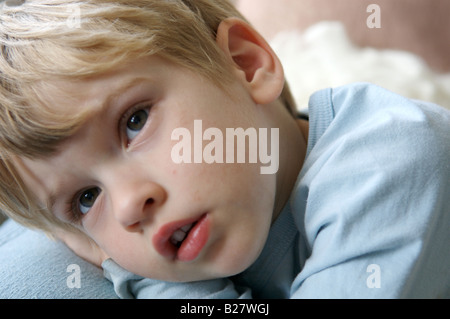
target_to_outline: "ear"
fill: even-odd
[[[251,95],[255,103],[260,104],[267,104],[272,102],[280,96],[284,86],[284,74],[282,66],[278,58],[269,45],[260,34],[244,21],[236,18],[229,18],[222,21],[217,32],[216,42],[225,54],[232,64],[233,70],[237,76],[242,82]]]

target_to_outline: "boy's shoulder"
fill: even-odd
[[[387,111],[393,115],[401,115],[394,118],[400,120],[408,121],[412,119],[410,116],[420,116],[420,114],[437,114],[443,117],[441,121],[448,121],[450,118],[450,110],[435,104],[429,102],[417,100],[403,96],[383,87],[371,83],[363,82],[357,82],[337,87],[324,89],[316,92],[310,98],[309,108],[326,107],[331,107],[333,112],[334,117],[347,115],[353,119],[363,116],[374,115]],[[395,112],[402,112],[400,114]]]
[[[431,148],[436,147],[450,152],[450,110],[428,102],[410,99],[376,85],[362,82],[318,91],[311,96],[309,105],[311,142],[308,149],[309,153],[319,139],[324,139],[342,142],[345,139],[358,139],[365,145],[369,145],[372,141],[376,144],[384,144],[385,148],[394,147],[403,147],[407,149],[415,150],[419,147]],[[434,148],[431,153],[438,152]]]
[[[418,100],[404,96],[386,88],[367,82],[357,82],[333,88],[331,88],[332,102],[336,112],[338,112],[346,107],[358,108],[362,110],[370,110],[373,112],[387,110],[392,110],[396,109],[405,111],[409,110],[408,114],[413,113],[414,110],[419,110],[425,113],[431,112],[446,113],[447,119],[450,114],[450,110],[444,108],[430,102]]]
[[[322,181],[328,188],[332,185],[342,193],[345,189],[344,185],[348,186],[349,196],[359,187],[368,187],[370,181],[380,189],[395,189],[416,188],[419,197],[433,197],[437,194],[444,194],[450,185],[450,170],[447,165],[450,154],[450,111],[434,104],[409,99],[377,86],[365,83],[357,83],[336,88],[319,91],[310,98],[310,130],[307,155],[301,175],[310,175],[310,182]],[[423,185],[428,185],[427,191],[423,190]]]

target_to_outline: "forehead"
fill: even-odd
[[[44,85],[40,87],[40,92],[46,106],[52,110],[57,111],[68,116],[72,116],[85,110],[92,112],[118,101],[126,91],[144,81],[152,81],[156,82],[165,71],[178,67],[160,56],[149,56],[149,57],[141,58],[106,72],[93,76],[76,79],[56,79],[48,82]]]
[[[99,110],[108,104],[110,104],[129,88],[138,81],[135,77],[127,76],[128,72],[119,72],[95,77],[87,78],[80,80],[69,80],[55,81],[50,83],[41,91],[46,107],[53,111],[57,112],[63,116],[70,117],[85,112],[93,113]]]

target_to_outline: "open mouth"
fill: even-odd
[[[155,250],[161,255],[165,257],[182,261],[191,261],[197,258],[208,240],[210,224],[207,213],[201,216],[193,219],[169,223],[162,226],[154,235],[152,239]]]
[[[179,248],[187,236],[190,230],[193,228],[194,224],[194,223],[187,225],[182,227],[174,232],[170,238],[170,242],[178,248]]]

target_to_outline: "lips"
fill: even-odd
[[[209,235],[209,221],[207,213],[202,215],[203,216],[191,219],[169,223],[164,225],[159,229],[152,238],[153,244],[157,252],[164,257],[186,262],[196,259],[207,242]]]

